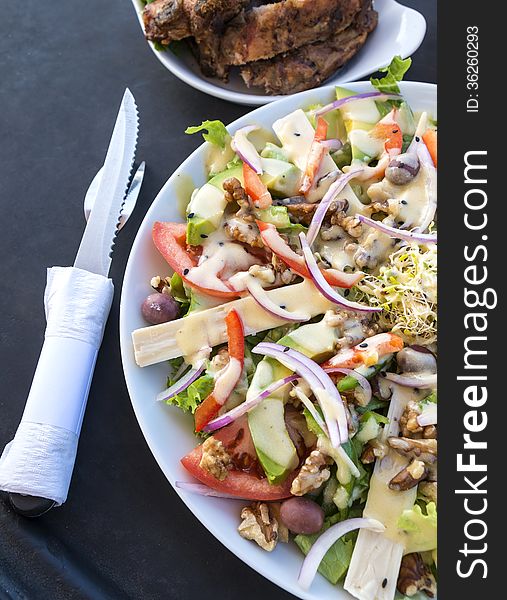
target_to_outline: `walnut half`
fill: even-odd
[[[270,552],[275,548],[278,540],[278,522],[272,514],[267,503],[257,502],[242,509],[241,516],[242,521],[238,528],[238,532],[243,538],[254,541],[263,549]]]
[[[393,477],[389,483],[389,488],[395,491],[405,491],[414,487],[428,475],[428,470],[424,462],[416,459],[413,459],[410,464]]]
[[[291,493],[296,496],[302,496],[313,490],[319,489],[323,483],[329,479],[330,475],[330,471],[327,467],[329,458],[318,450],[313,450],[307,458],[299,473],[293,481],[291,488]]]
[[[404,556],[401,563],[397,585],[398,591],[406,596],[410,597],[421,591],[425,592],[429,597],[434,598],[436,591],[436,581],[428,565],[425,564],[419,553],[412,553]]]
[[[218,480],[222,481],[227,477],[229,468],[232,468],[232,460],[221,442],[213,437],[209,437],[202,445],[202,454],[199,466],[211,474]]]

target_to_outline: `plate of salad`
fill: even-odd
[[[390,600],[395,597],[436,596],[437,442],[437,233],[436,229],[437,129],[436,85],[400,81],[411,63],[396,56],[382,78],[304,92],[255,110],[228,126],[213,120],[186,129],[189,134],[203,134],[205,142],[173,173],[154,201],[137,234],[126,269],[120,310],[120,336],[125,377],[137,419],[155,459],[188,508],[228,549],[267,578],[298,597],[315,600],[356,597],[362,600]]]

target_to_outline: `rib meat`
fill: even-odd
[[[306,45],[294,51],[283,54],[272,59],[259,61],[243,66],[240,73],[248,87],[263,87],[268,94],[286,94],[298,92],[319,85],[329,77],[340,67],[353,57],[364,44],[368,35],[377,26],[378,14],[373,10],[371,0],[363,0],[362,10],[356,18],[353,24],[343,31],[334,33],[327,40]]]
[[[361,8],[361,0],[283,0],[276,3],[262,6],[239,13],[228,25],[222,40],[221,50],[224,61],[232,65],[241,65],[254,61],[271,58],[279,54],[293,50],[306,44],[326,39],[332,34],[336,34],[347,28]]]
[[[174,41],[191,37],[195,38],[194,48],[198,56],[203,72],[207,75],[225,76],[228,68],[226,63],[220,57],[220,40],[226,24],[250,5],[250,0],[157,0],[146,5],[143,14],[146,38],[167,45]]]
[[[143,13],[143,19],[146,38],[151,41],[155,41],[167,45],[172,41],[183,39],[192,35],[190,28],[190,21],[184,7],[184,0],[156,0],[145,6]]]

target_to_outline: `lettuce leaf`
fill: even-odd
[[[410,67],[412,62],[411,58],[402,59],[401,56],[395,56],[388,67],[379,70],[380,72],[387,73],[384,77],[377,79],[372,77],[370,80],[371,84],[380,92],[388,94],[399,94],[400,90],[398,83],[403,80],[404,76]]]
[[[334,543],[325,555],[319,567],[318,571],[332,583],[335,584],[344,577],[350,563],[354,545],[354,536],[348,535],[341,538]],[[319,533],[311,535],[300,534],[295,537],[295,541],[302,552],[306,555],[320,535],[339,519],[331,517],[325,520],[323,528]]]
[[[226,141],[229,135],[223,122],[219,120],[206,120],[199,126],[194,126],[188,127],[185,131],[186,134],[193,134],[204,131],[203,136],[204,140],[210,143],[218,146],[223,149],[225,149]]]
[[[437,510],[435,502],[429,502],[426,506],[426,513],[424,513],[420,505],[416,503],[412,509],[405,510],[399,518],[397,525],[406,535],[406,553],[430,551],[437,547]]]
[[[192,383],[186,390],[166,401],[167,405],[174,405],[189,413],[194,414],[197,407],[212,391],[214,386],[214,377],[206,373]],[[168,378],[167,387],[169,387],[176,382]]]

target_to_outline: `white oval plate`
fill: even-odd
[[[135,364],[130,332],[146,325],[141,316],[140,305],[150,290],[149,282],[152,276],[167,274],[170,270],[156,250],[151,240],[151,230],[154,220],[181,221],[176,201],[182,181],[191,177],[196,186],[206,182],[204,163],[208,144],[203,144],[175,171],[158,194],[143,220],[132,247],[125,273],[120,308],[120,340],[123,366],[128,389],[136,416],[146,440],[158,464],[173,487],[176,481],[193,480],[180,464],[180,458],[197,445],[198,441],[193,433],[192,419],[176,408],[155,401],[156,395],[163,389],[167,374],[167,363],[141,368]],[[265,552],[254,543],[241,538],[237,532],[240,511],[246,502],[203,497],[174,488],[190,510],[229,550],[271,581],[298,597],[309,600],[343,600],[350,597],[341,587],[334,586],[318,574],[309,592],[305,592],[298,587],[297,578],[303,556],[293,543],[281,544],[271,553]],[[329,87],[308,91],[288,97],[276,103],[259,108],[232,123],[228,129],[232,132],[245,125],[255,123],[269,129],[275,120],[298,108],[318,103],[328,103],[334,99],[334,88]],[[432,84],[408,82],[401,85],[402,92],[415,110],[428,110],[436,118],[437,87]],[[346,84],[353,90],[363,92],[372,89],[368,82]]]
[[[324,86],[358,80],[389,64],[393,56],[400,55],[404,58],[414,53],[420,45],[426,32],[426,21],[420,13],[393,0],[375,0],[375,8],[379,14],[379,24],[358,54],[334,75],[323,84]],[[203,92],[228,101],[251,106],[258,106],[286,97],[278,95],[267,95],[261,90],[249,89],[238,74],[233,74],[227,84],[217,78],[205,77],[201,72],[199,65],[189,49],[179,48],[178,55],[171,51],[157,51],[152,42],[148,42],[155,55],[166,68],[187,84]],[[132,0],[143,32],[142,10],[143,6],[140,0]]]

